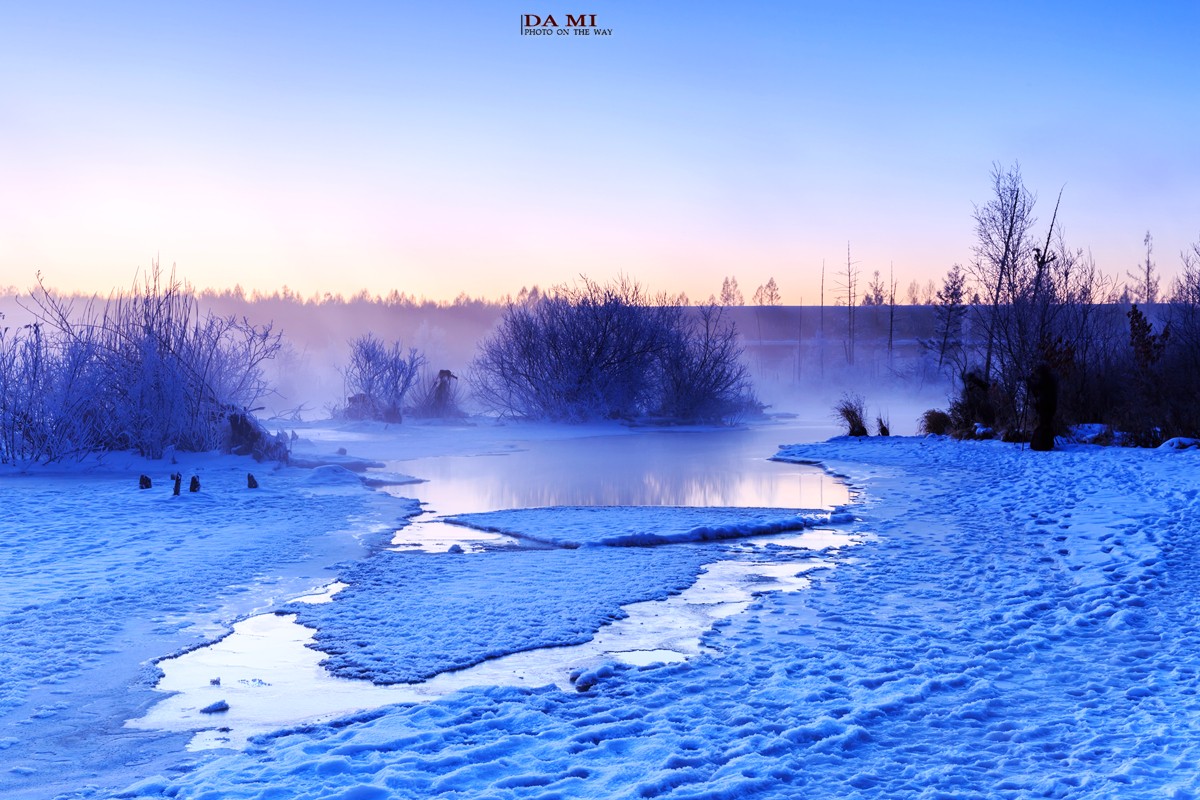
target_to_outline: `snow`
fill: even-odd
[[[188,747],[192,750],[245,745],[248,738],[290,726],[323,721],[384,705],[432,701],[472,687],[557,685],[562,690],[587,691],[601,677],[612,675],[612,661],[642,666],[682,661],[709,651],[699,641],[717,620],[745,611],[757,595],[771,591],[794,591],[810,585],[803,573],[832,566],[828,561],[800,558],[772,566],[759,561],[723,561],[703,566],[701,575],[685,590],[664,600],[630,603],[620,608],[620,619],[601,627],[594,636],[575,645],[525,649],[487,659],[468,668],[445,671],[414,683],[379,685],[336,677],[321,666],[321,653],[312,648],[314,629],[297,624],[295,614],[261,614],[236,624],[232,633],[210,647],[200,648],[159,663],[165,674],[157,688],[175,693],[129,724],[142,729],[198,730]],[[396,613],[392,622],[414,634],[429,623]],[[219,728],[197,716],[220,704],[224,710]]]
[[[996,441],[846,437],[762,451],[785,462],[818,464],[854,486],[853,516],[824,529],[762,533],[796,517],[803,504],[770,508],[741,498],[703,509],[609,501],[604,509],[557,501],[554,508],[437,507],[460,522],[508,533],[464,554],[390,551],[391,525],[415,512],[403,492],[432,491],[439,480],[372,490],[337,466],[259,474],[261,490],[246,491],[242,463],[217,458],[199,465],[201,494],[171,498],[168,488],[138,493],[135,478],[145,463],[0,478],[6,536],[0,550],[9,584],[2,595],[5,717],[0,720],[0,792],[13,797],[98,796],[203,798],[894,797],[1196,797],[1200,792],[1200,614],[1200,449],[1139,450],[1072,445],[1044,454]],[[230,707],[190,726],[127,729],[104,747],[82,744],[78,729],[161,710],[137,666],[159,656],[167,681],[178,664],[217,656],[221,646],[195,647],[239,619],[230,647],[268,621],[279,625],[318,678],[394,695],[324,719],[303,713],[264,722],[243,707],[292,676],[258,664],[240,674],[220,660],[198,667],[176,698],[194,711],[224,700]],[[335,431],[303,431],[316,448],[338,444],[405,475],[394,454],[506,452],[491,469],[507,470],[563,434],[515,427],[450,434],[357,427],[341,440]],[[193,753],[184,748],[198,727],[236,747]],[[295,688],[264,705],[275,714],[325,691]],[[749,538],[713,538],[701,528]],[[682,452],[700,439],[674,439]]]
[[[177,761],[177,744],[123,732],[122,723],[154,700],[154,659],[199,646],[222,634],[229,622],[330,582],[327,566],[365,553],[364,540],[389,533],[412,508],[361,487],[336,491],[306,483],[307,470],[271,470],[244,458],[178,454],[179,464],[117,455],[102,460],[19,472],[6,468],[0,473],[0,620],[0,742],[4,743],[0,796],[41,797],[89,783],[94,775],[117,781],[138,776],[141,763],[164,757]],[[114,758],[113,747],[80,746],[84,732],[101,740],[128,742],[130,766]],[[173,496],[169,474],[200,475],[202,491]],[[255,472],[261,488],[246,488],[247,465]],[[144,472],[153,479],[153,488],[140,491],[137,478]]]
[[[851,520],[849,513],[821,513],[795,509],[659,507],[655,508],[615,506],[598,507],[552,507],[451,516],[446,521],[490,532],[507,534],[517,538],[558,547],[575,548],[583,546],[640,547],[751,537],[799,530]]]

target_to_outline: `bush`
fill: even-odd
[[[950,404],[951,432],[958,438],[976,438],[981,430],[993,430],[997,424],[997,415],[993,401],[993,386],[977,371],[968,371],[962,378],[962,388],[958,398],[953,399]]]
[[[705,305],[690,312],[682,311],[666,338],[666,344],[657,366],[660,395],[656,414],[667,418],[691,421],[716,422],[736,419],[747,413],[761,412],[763,408],[754,395],[747,370],[741,360],[743,350],[738,341],[735,325],[724,320],[724,310],[718,305]]]
[[[415,348],[405,351],[399,339],[389,346],[369,332],[352,341],[350,360],[343,372],[346,400],[338,415],[350,419],[368,419],[389,422],[401,422],[404,399],[415,382],[425,361]]]
[[[925,434],[945,435],[950,432],[951,424],[951,417],[946,412],[935,409],[929,409],[921,416],[919,427],[921,432]]]
[[[861,395],[843,394],[841,399],[834,409],[836,418],[840,420],[848,436],[864,437],[869,435],[865,423],[865,402]]]
[[[249,415],[268,390],[260,367],[279,350],[281,334],[232,317],[200,316],[193,290],[170,274],[164,277],[156,262],[139,285],[101,301],[91,300],[78,312],[39,283],[30,298],[35,322],[20,329],[0,332],[0,462],[53,461],[94,451],[133,449],[150,458],[160,458],[168,446],[189,452],[228,446],[231,414]]]
[[[753,408],[761,408],[752,395],[735,329],[714,306],[691,311],[660,297],[652,303],[636,283],[626,280],[603,286],[584,278],[576,288],[561,287],[539,299],[509,305],[496,331],[481,344],[470,375],[476,398],[486,407],[503,416],[570,421],[625,418],[653,415],[680,421],[724,421]]]

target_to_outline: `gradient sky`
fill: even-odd
[[[973,204],[987,201],[991,165],[1019,161],[1045,227],[1058,189],[1065,187],[1060,217],[1072,246],[1090,247],[1100,268],[1121,278],[1143,258],[1142,236],[1153,232],[1160,271],[1173,276],[1182,250],[1200,237],[1200,3],[927,3],[538,0],[438,3],[41,3],[4,2],[0,16],[0,283],[28,287],[40,269],[51,286],[102,292],[127,284],[157,255],[198,286],[313,292],[400,291],[436,299],[515,292],[522,286],[628,274],[650,286],[703,299],[734,274],[746,295],[774,275],[787,303],[816,303],[822,259],[831,273],[845,263],[847,242],[864,277],[893,265],[901,290],[971,258]],[[612,37],[520,36],[522,14],[592,13]]]

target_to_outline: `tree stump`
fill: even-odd
[[[1058,382],[1053,370],[1047,362],[1041,362],[1029,378],[1028,385],[1037,419],[1037,423],[1032,435],[1030,446],[1033,451],[1049,451],[1053,449],[1055,434],[1054,420],[1057,408]]]

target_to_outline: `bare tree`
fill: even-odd
[[[756,407],[741,360],[742,352],[736,330],[717,305],[690,308],[670,303],[664,296],[652,300],[631,280],[603,286],[583,278],[577,287],[557,287],[534,304],[509,305],[496,331],[481,344],[470,375],[477,398],[486,406],[505,416],[571,421],[659,414],[696,421],[723,419]]]
[[[343,372],[346,394],[346,406],[343,413],[351,419],[375,419],[387,422],[401,422],[404,399],[416,381],[425,362],[424,357],[414,348],[405,349],[399,339],[389,345],[368,332],[351,342],[350,360]]]
[[[1006,298],[1011,300],[1016,293],[1019,272],[1028,256],[1027,236],[1034,223],[1033,210],[1035,199],[1023,184],[1019,166],[1015,164],[1006,170],[994,163],[992,173],[993,198],[984,205],[974,207],[976,242],[973,270],[976,280],[983,289],[988,303],[984,323],[987,339],[983,371],[985,380],[991,379],[995,346],[1003,322],[1001,308]]]
[[[1131,297],[1134,301],[1144,304],[1153,304],[1158,301],[1159,281],[1154,272],[1156,264],[1150,259],[1153,251],[1153,240],[1149,229],[1144,236],[1144,244],[1146,251],[1144,264],[1140,265],[1137,273],[1127,271],[1127,276],[1134,282]]]
[[[935,304],[936,298],[937,286],[931,278],[926,283],[922,290],[921,299],[922,305],[931,306]]]
[[[1191,245],[1189,251],[1185,251],[1181,254],[1182,270],[1174,285],[1171,299],[1170,322],[1176,341],[1182,352],[1188,371],[1195,376],[1200,376],[1200,241]]]
[[[938,368],[942,369],[962,347],[961,336],[962,321],[966,310],[963,302],[966,277],[960,265],[956,264],[947,272],[937,296],[935,339],[926,346],[938,354]]]
[[[735,276],[725,277],[722,287],[720,299],[721,306],[740,306],[744,304],[744,297],[740,290]]]
[[[897,285],[894,276],[894,265],[889,263],[889,280],[888,303],[889,312],[888,327],[888,353],[889,369],[892,364],[894,340],[896,297]]]
[[[915,279],[909,283],[907,291],[907,301],[910,306],[916,306],[920,304],[921,300],[921,288],[919,282]]]
[[[855,338],[855,309],[857,300],[858,280],[858,270],[855,263],[851,260],[850,245],[848,241],[847,248],[847,258],[845,271],[839,274],[839,300],[844,301],[847,307],[847,339],[845,349],[847,363],[853,366],[854,360]]]
[[[825,261],[823,258],[822,263],[821,274],[818,341],[818,350],[820,362],[820,372],[822,379],[824,376],[824,359],[825,355],[824,336],[825,332],[824,319],[825,297],[825,272],[826,268]]]
[[[879,307],[886,304],[887,293],[879,270],[875,270],[871,279],[862,298],[861,304],[868,307],[872,306]]]
[[[754,304],[758,306],[777,306],[781,304],[781,298],[779,290],[774,278],[771,276],[766,284],[760,286],[756,289],[753,300]]]
[[[734,324],[725,318],[722,306],[708,305],[689,310],[677,316],[675,329],[667,335],[667,344],[658,363],[660,394],[655,412],[671,419],[710,422],[730,421],[749,411],[761,408],[752,390],[749,373],[742,360],[743,350]]]

